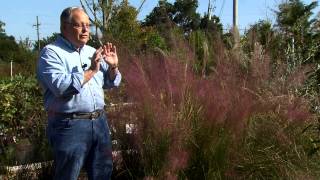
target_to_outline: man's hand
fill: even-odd
[[[103,46],[103,50],[102,54],[106,63],[112,68],[116,68],[118,65],[118,58],[116,50],[116,46],[113,46],[112,43],[107,43],[107,44]]]
[[[101,60],[103,56],[102,54],[104,50],[103,49],[101,46],[100,48],[96,50],[92,58],[91,59],[91,65],[89,69],[95,72],[95,73],[99,71],[101,62]]]
[[[92,58],[91,59],[91,65],[88,70],[87,69],[84,73],[84,80],[82,84],[83,85],[89,81],[94,75],[96,73],[100,70],[100,66],[102,57],[103,57],[102,52],[103,52],[103,48],[100,47],[100,48],[96,50]]]

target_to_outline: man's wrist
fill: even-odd
[[[94,66],[90,66],[88,70],[86,71],[90,71],[95,74],[96,73],[99,71],[98,69],[93,67]]]
[[[114,75],[117,74],[118,70],[118,66],[114,67],[110,67],[108,70],[108,72]]]
[[[109,67],[113,70],[114,70],[118,68],[118,64],[112,64],[114,65],[109,65]]]
[[[89,81],[93,76],[94,75],[94,71],[93,71],[89,68],[88,70],[84,71],[83,77],[84,77],[82,84],[83,85]]]

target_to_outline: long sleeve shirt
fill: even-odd
[[[37,71],[37,78],[44,91],[44,99],[45,109],[49,112],[67,113],[80,112],[91,112],[103,108],[105,104],[104,99],[104,89],[108,89],[119,85],[121,81],[121,72],[117,72],[114,80],[110,79],[108,71],[108,64],[102,61],[100,69],[88,82],[83,85],[84,77],[84,71],[90,67],[91,63],[91,58],[96,50],[88,45],[85,45],[78,50],[68,41],[61,36],[58,36],[57,40],[53,43],[46,46],[42,49],[38,62]]]

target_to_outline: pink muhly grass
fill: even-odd
[[[234,126],[240,125],[247,116],[254,111],[253,107],[257,105],[259,97],[251,89],[246,72],[241,71],[237,62],[226,59],[218,62],[215,68],[214,74],[206,79],[199,81],[197,87],[199,91],[195,91],[196,95],[203,106],[206,116],[206,121],[210,124],[223,123],[227,123]]]
[[[191,126],[194,116],[200,116],[199,118],[206,127],[214,129],[217,124],[222,124],[226,127],[236,130],[235,132],[239,132],[245,129],[247,119],[256,114],[262,114],[270,112],[275,113],[289,120],[305,120],[309,118],[308,105],[302,98],[298,98],[289,91],[287,87],[299,87],[304,79],[304,70],[300,70],[283,80],[283,73],[272,72],[270,64],[270,58],[266,55],[258,47],[254,52],[251,59],[246,63],[241,62],[236,56],[231,55],[223,48],[218,43],[215,58],[215,66],[211,75],[204,78],[198,77],[192,72],[191,61],[187,60],[183,61],[176,56],[165,56],[160,54],[148,55],[141,57],[130,57],[128,62],[126,62],[122,68],[122,72],[125,79],[128,99],[135,104],[129,111],[134,113],[136,117],[129,120],[138,126],[135,135],[136,146],[143,152],[144,140],[146,137],[151,138],[155,145],[159,142],[159,138],[168,137],[169,147],[163,160],[167,162],[161,171],[168,174],[174,179],[174,173],[187,167],[190,153],[185,147],[192,130]],[[186,107],[191,107],[192,112],[183,112],[190,110]],[[192,102],[188,102],[191,98]]]
[[[177,111],[178,111],[188,84],[192,82],[192,78],[189,73],[184,77],[185,71],[182,64],[173,59],[168,59],[160,56],[147,56],[142,59],[132,59],[130,67],[126,71],[127,90],[132,100],[141,107],[146,107],[150,109],[150,111],[154,113],[155,122],[157,127],[161,128],[166,128],[175,121],[172,119]]]
[[[178,61],[173,58],[154,55],[149,55],[140,59],[132,58],[130,61],[130,65],[124,70],[128,95],[135,104],[137,119],[133,120],[133,123],[137,124],[137,132],[135,135],[137,142],[137,146],[143,146],[143,139],[151,136],[152,140],[156,143],[157,139],[168,136],[169,140],[169,147],[183,147],[183,145],[186,141],[186,136],[190,129],[188,120],[183,116],[181,116],[187,90],[194,82],[194,78],[190,70],[185,63]],[[187,152],[170,148],[169,152],[164,156],[169,159],[168,163],[162,171],[172,171],[176,172],[183,168],[185,168],[187,164]]]
[[[227,55],[223,52],[218,52],[216,66],[213,74],[205,79],[198,81],[194,91],[202,105],[206,115],[206,121],[210,123],[225,123],[229,124],[229,127],[236,127],[241,129],[245,124],[245,120],[250,116],[257,113],[273,112],[277,112],[282,114],[286,114],[289,119],[301,119],[305,120],[309,118],[308,108],[308,104],[304,101],[292,94],[290,90],[301,86],[305,78],[304,74],[307,70],[301,69],[293,73],[288,75],[285,80],[282,73],[281,76],[272,76],[272,70],[270,66],[270,58],[258,49],[257,49],[250,60],[249,64],[246,68],[241,62],[231,55]],[[301,109],[294,108],[296,103],[301,104]],[[287,103],[292,97],[293,99],[292,103]],[[285,102],[283,98],[287,99]]]
[[[188,152],[184,150],[178,149],[177,149],[173,147],[169,152],[168,155],[169,153],[168,160],[169,158],[170,170],[172,172],[177,173],[177,171],[187,167],[188,159]]]

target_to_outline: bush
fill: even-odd
[[[45,136],[45,129],[46,115],[43,106],[42,95],[40,90],[34,77],[25,77],[18,75],[11,80],[9,79],[4,79],[0,81],[0,110],[1,114],[0,121],[0,141],[1,157],[0,155],[1,162],[0,166],[7,165],[21,164],[22,163],[42,161],[48,159],[49,152]]]

